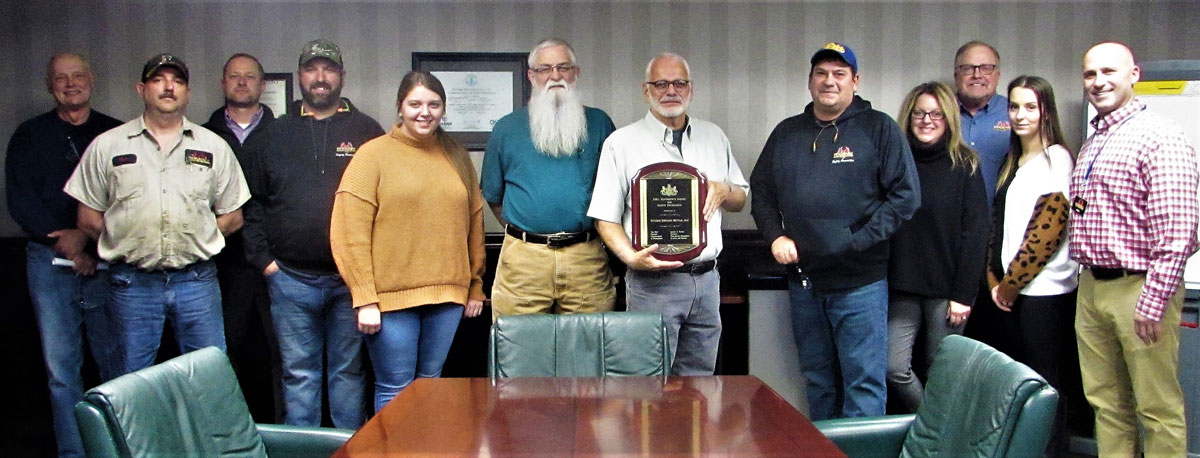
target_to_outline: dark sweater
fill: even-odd
[[[265,132],[267,127],[274,121],[275,117],[273,112],[267,105],[259,105],[263,108],[263,113],[258,125],[251,131],[244,142],[239,142],[236,136],[226,123],[225,112],[225,107],[223,106],[215,110],[211,115],[208,121],[201,126],[214,132],[228,143],[242,165],[249,162],[244,153],[245,148],[243,143],[250,143],[257,136],[261,136]]]
[[[214,111],[207,122],[203,126],[215,133],[228,143],[242,167],[245,176],[249,177],[248,165],[252,163],[245,153],[245,146],[227,125],[225,115],[225,107],[223,106]],[[214,258],[220,268],[229,268],[229,266],[245,266],[246,260],[244,242],[242,231],[241,230],[225,236],[226,245]],[[258,124],[248,135],[245,144],[253,141],[256,137],[264,135],[267,128],[275,119],[272,109],[265,105],[261,105],[263,112]]]
[[[35,242],[50,246],[56,242],[45,235],[58,230],[76,228],[78,202],[62,190],[78,164],[80,157],[94,138],[105,131],[120,126],[122,122],[92,109],[86,122],[77,127],[59,118],[55,110],[24,121],[14,132],[7,147],[6,172],[7,200],[10,215]]]
[[[809,275],[813,287],[819,290],[833,290],[858,287],[883,279],[887,276],[888,240],[903,221],[909,218],[920,204],[919,184],[909,147],[896,123],[886,114],[872,109],[868,102],[855,95],[851,104],[833,124],[817,123],[811,102],[803,113],[782,121],[770,135],[749,180],[754,193],[751,212],[759,229],[769,243],[784,235],[796,242],[800,267]]]
[[[910,139],[921,187],[921,206],[909,221],[904,222],[891,240],[888,282],[891,289],[930,298],[945,298],[967,305],[973,304],[983,274],[989,223],[983,178],[979,171],[972,172],[961,165],[954,167],[944,142],[924,148],[916,139]]]
[[[337,274],[337,269],[330,247],[330,221],[334,196],[345,168],[361,145],[385,133],[378,122],[358,110],[344,98],[342,108],[332,116],[319,121],[297,109],[298,115],[289,115],[276,119],[261,135],[247,139],[245,155],[252,161],[247,174],[252,199],[244,206],[245,225],[242,231],[247,260],[260,271],[274,261],[301,272],[320,275]]]

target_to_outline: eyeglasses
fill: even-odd
[[[925,111],[918,109],[914,109],[911,114],[911,118],[918,121],[928,116],[930,119],[936,121],[945,119],[945,113],[941,111]]]
[[[997,66],[996,64],[984,64],[980,65],[960,65],[954,68],[959,75],[970,75],[974,73],[977,68],[981,75],[991,75],[996,70]]]
[[[557,70],[560,74],[564,74],[573,70],[577,68],[577,66],[570,64],[560,64],[556,65],[544,65],[532,68],[531,70],[535,73],[540,74],[544,74],[549,73],[554,70]]]
[[[670,86],[674,86],[675,90],[681,91],[689,87],[691,80],[678,79],[673,81],[661,80],[649,82],[645,82],[644,84],[653,86],[657,91],[665,91]]]

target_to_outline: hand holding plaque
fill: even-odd
[[[655,258],[666,261],[686,261],[697,257],[707,245],[707,226],[702,212],[707,193],[707,180],[696,168],[680,162],[664,162],[649,165],[640,169],[632,181],[632,244],[637,251],[658,243],[658,250],[653,254]]]

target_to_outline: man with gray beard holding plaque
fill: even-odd
[[[740,211],[745,205],[749,186],[733,156],[728,138],[716,124],[687,116],[694,88],[687,62],[679,55],[664,52],[649,62],[642,90],[650,109],[644,118],[614,132],[605,142],[588,215],[596,219],[596,227],[608,247],[628,266],[626,294],[628,310],[661,313],[668,328],[669,343],[673,357],[671,375],[710,375],[714,373],[719,338],[721,333],[719,276],[716,270],[716,260],[722,248],[721,211]],[[662,163],[683,163],[699,171],[706,179],[705,200],[693,206],[700,213],[687,215],[687,219],[702,225],[708,242],[694,257],[664,255],[668,250],[651,240],[641,239],[644,248],[634,245],[634,217],[637,210],[641,219],[654,220],[654,210],[636,207],[631,181],[641,178],[643,167],[660,167]],[[680,186],[666,185],[645,191],[670,196],[681,195]],[[697,199],[701,192],[690,195]]]
[[[613,309],[615,290],[606,252],[586,212],[591,195],[601,144],[615,128],[609,116],[601,110],[583,105],[576,84],[581,70],[570,45],[561,39],[551,38],[539,42],[529,54],[527,76],[534,89],[529,105],[505,116],[494,125],[484,156],[481,178],[482,194],[506,232],[497,267],[492,293],[493,317],[508,314],[604,312]]]

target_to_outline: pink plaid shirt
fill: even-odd
[[[1140,100],[1135,99],[1105,116],[1090,121],[1095,131],[1082,147],[1072,176],[1070,190],[1073,199],[1082,198],[1087,202],[1084,214],[1071,211],[1069,240],[1071,258],[1087,266],[1147,271],[1146,279],[1135,310],[1147,318],[1161,320],[1168,301],[1180,288],[1187,258],[1197,250],[1197,229],[1200,222],[1200,172],[1195,151],[1180,129],[1172,122],[1147,109]]]

